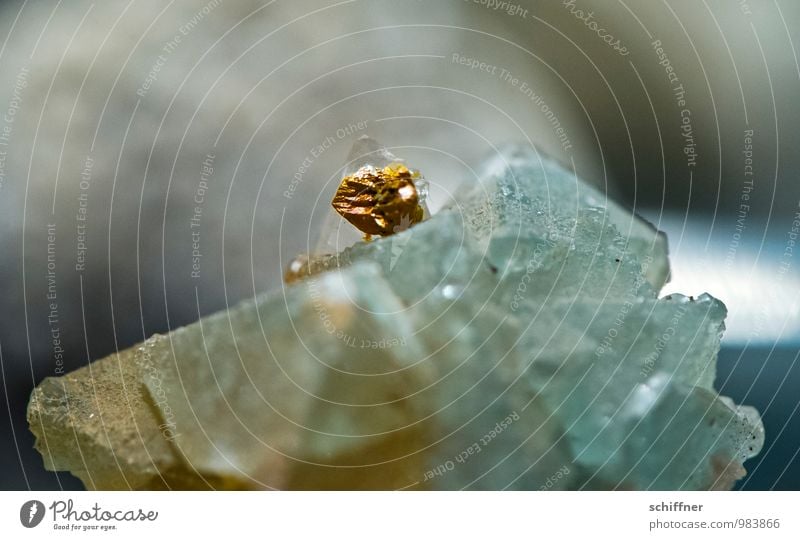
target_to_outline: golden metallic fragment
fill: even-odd
[[[389,236],[423,220],[424,211],[420,203],[418,192],[413,180],[418,177],[418,173],[413,173],[403,164],[393,163],[381,168],[366,166],[362,167],[354,174],[344,177],[332,201],[333,208],[343,217],[366,235]]]
[[[311,275],[327,270],[338,267],[338,257],[335,255],[299,255],[291,261],[286,270],[283,277],[284,283],[289,284],[297,282]]]

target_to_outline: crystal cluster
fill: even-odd
[[[461,191],[452,205],[406,230],[309,261],[301,281],[95,363],[63,377],[45,380],[32,394],[28,418],[47,468],[71,471],[94,489],[202,488],[307,489],[729,489],[744,473],[742,463],[762,449],[763,429],[757,412],[716,394],[712,386],[725,313],[725,305],[711,297],[657,296],[669,273],[665,237],[555,163],[528,149],[510,147],[488,162],[481,181]]]

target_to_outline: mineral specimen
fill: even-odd
[[[755,409],[737,406],[713,390],[715,364],[726,308],[714,298],[657,297],[669,274],[665,236],[533,149],[507,148],[489,162],[480,182],[464,190],[450,207],[404,231],[368,242],[358,242],[336,254],[308,259],[294,284],[92,364],[59,379],[48,379],[32,392],[28,418],[47,468],[73,471],[89,488],[414,489],[727,489],[745,473],[741,463],[761,450],[764,430]]]
[[[408,168],[401,164],[391,164],[381,168],[363,167],[355,173],[344,178],[332,203],[333,207],[344,217],[360,230],[370,235],[386,236],[405,229],[422,220],[423,212],[419,204],[419,199],[412,175]]]
[[[351,155],[353,159],[350,166],[359,165],[357,169],[343,178],[332,202],[332,206],[338,213],[366,235],[388,236],[406,229],[412,225],[422,221],[425,216],[424,199],[419,193],[415,182],[423,182],[418,172],[409,170],[408,167],[398,161],[385,149],[376,144],[371,144],[372,139],[364,137],[356,145]]]

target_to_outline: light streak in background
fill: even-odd
[[[764,222],[758,223],[756,216],[752,216],[746,232],[736,244],[733,237],[735,223],[717,220],[712,231],[711,219],[688,217],[682,214],[662,214],[660,218],[656,212],[643,212],[644,216],[668,235],[672,278],[662,291],[661,296],[676,293],[698,296],[705,291],[724,302],[728,309],[723,345],[764,344],[791,345],[800,343],[800,250],[787,255],[788,230],[782,222],[774,221],[762,244]]]

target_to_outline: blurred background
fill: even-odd
[[[800,3],[792,0],[569,0],[496,2],[492,0],[195,0],[25,1],[0,3],[0,363],[7,414],[0,414],[3,489],[77,489],[81,483],[68,475],[45,472],[24,418],[29,391],[44,377],[61,374],[260,292],[278,288],[288,259],[314,245],[351,143],[369,133],[423,172],[431,182],[431,207],[442,208],[460,183],[474,181],[475,168],[500,144],[519,141],[536,145],[668,233],[674,274],[666,292],[711,293],[726,302],[730,314],[719,362],[717,387],[737,402],[755,406],[763,415],[768,440],[760,457],[749,462],[740,489],[800,489],[800,366],[800,152],[795,148],[800,137]]]

